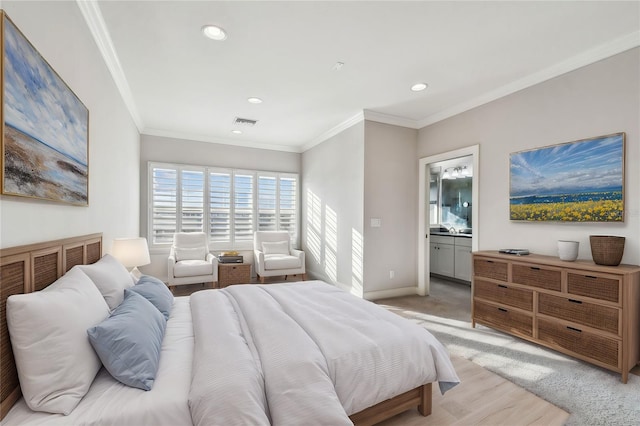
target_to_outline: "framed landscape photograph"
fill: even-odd
[[[624,222],[624,175],[625,133],[617,133],[610,135],[602,136],[525,151],[510,154],[510,219],[517,221],[601,222]]]
[[[83,206],[88,205],[88,139],[89,111],[4,12],[0,12],[2,53],[1,64],[3,77],[2,82],[1,186],[1,194],[41,199]]]

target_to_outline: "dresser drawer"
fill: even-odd
[[[548,269],[536,265],[518,264],[512,264],[512,282],[529,286],[534,287],[557,291],[561,291],[561,271],[554,269]]]
[[[508,277],[508,263],[506,262],[483,258],[474,257],[473,272],[475,276],[494,279],[503,281],[507,281]]]
[[[480,279],[476,278],[474,281],[474,297],[480,298],[500,303],[530,311],[533,311],[533,292],[529,290],[514,288],[504,284],[498,284]]]
[[[533,316],[513,310],[507,307],[500,307],[474,300],[474,320],[478,322],[494,328],[508,332],[533,337]]]
[[[598,305],[569,298],[555,296],[541,293],[538,300],[538,313],[555,317],[578,323],[619,335],[619,329],[620,311],[618,308]]]
[[[585,296],[612,302],[619,303],[620,299],[620,295],[621,279],[605,277],[600,276],[570,272],[567,275],[567,289],[568,293],[578,295]]]
[[[542,318],[538,318],[538,339],[543,342],[561,347],[580,356],[585,356],[617,369],[620,368],[620,354],[621,341],[594,334],[574,327],[570,327]]]

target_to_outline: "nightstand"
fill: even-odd
[[[249,284],[251,279],[251,263],[218,263],[218,285],[220,289],[234,284]]]

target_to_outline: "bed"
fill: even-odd
[[[152,387],[147,391],[123,384],[101,365],[73,409],[64,415],[31,410],[21,391],[6,319],[6,303],[9,295],[51,290],[67,277],[78,275],[76,265],[97,265],[104,261],[101,233],[0,250],[0,268],[2,273],[0,335],[2,385],[0,391],[0,413],[3,425],[24,424],[138,424],[169,425],[318,424],[374,424],[416,406],[422,415],[430,415],[432,383],[438,383],[441,393],[456,385],[458,380],[445,348],[425,330],[372,303],[359,299],[321,281],[267,285],[241,285],[219,290],[202,290],[189,297],[171,297],[171,310],[166,315],[157,368]],[[127,289],[125,301],[135,299]]]

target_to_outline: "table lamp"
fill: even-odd
[[[136,267],[150,264],[151,262],[146,238],[142,237],[136,237],[134,238],[117,238],[113,240],[112,249],[111,254],[127,268],[133,268],[129,270],[133,276],[138,279],[143,275]]]

